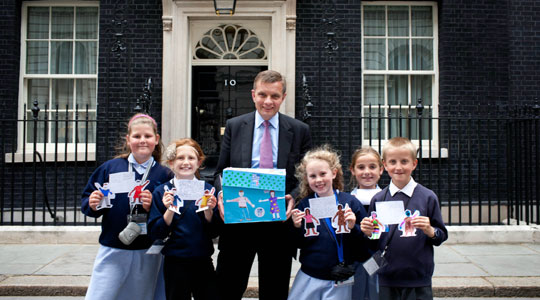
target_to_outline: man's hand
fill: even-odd
[[[217,204],[220,215],[220,216],[224,222],[224,213],[223,196],[223,192],[220,192],[218,195],[217,200]]]
[[[293,197],[289,194],[288,193],[285,197],[287,207],[286,212],[286,219],[288,219],[291,217],[292,211],[294,207],[295,202]]]

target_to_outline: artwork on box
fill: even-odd
[[[286,218],[285,214],[286,210],[285,197],[285,170],[279,169],[255,169],[227,168],[223,171],[222,186],[225,223],[244,223],[255,222],[284,221]]]

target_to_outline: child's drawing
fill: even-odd
[[[420,212],[417,210],[415,210],[414,214],[411,214],[411,212],[408,208],[406,211],[405,209],[405,217],[403,221],[399,224],[398,229],[403,232],[402,233],[401,237],[409,237],[416,236],[415,232],[416,228],[412,225],[412,221],[415,217],[420,216]]]

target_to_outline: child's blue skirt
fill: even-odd
[[[146,255],[146,249],[140,250],[128,250],[113,248],[101,245],[96,257],[90,282],[86,295],[85,300],[97,300],[112,299],[119,300],[148,299],[163,300],[165,299],[163,283],[163,275],[159,276],[160,271],[162,274],[162,255]],[[161,277],[159,281],[157,277]],[[155,294],[157,298],[153,298]]]

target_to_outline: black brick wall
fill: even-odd
[[[13,119],[17,116],[18,100],[19,71],[20,65],[20,37],[21,31],[20,27],[21,1],[1,1],[0,6],[0,38],[0,55],[1,59],[0,68],[0,75],[2,79],[2,84],[0,84],[0,99],[3,99],[0,103],[0,117],[4,119],[8,118]],[[9,129],[5,128],[4,130],[12,131]]]
[[[142,94],[142,90],[147,78],[152,77],[154,86],[152,95],[151,114],[159,124],[161,119],[162,67],[163,34],[162,27],[162,8],[161,1],[147,0],[133,0],[128,3],[120,4],[113,0],[100,1],[100,34],[98,98],[98,119],[118,118],[127,120],[134,112],[136,101]],[[119,135],[98,134],[99,161],[104,161],[115,155],[114,147],[119,141]],[[117,40],[116,33],[122,33],[120,40],[127,49],[122,52],[112,52]],[[108,131],[106,127],[98,125],[98,130],[101,134]]]

